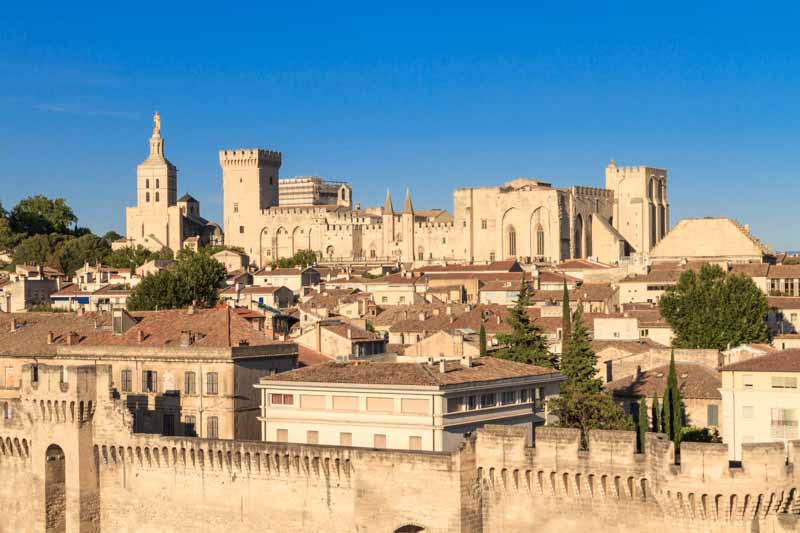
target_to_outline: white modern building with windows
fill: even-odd
[[[324,363],[262,378],[257,386],[261,391],[261,424],[263,441],[436,451],[455,450],[465,435],[486,424],[504,424],[527,427],[530,436],[535,425],[545,423],[544,399],[558,393],[563,376],[555,370],[487,357],[482,358],[418,363],[372,362]]]

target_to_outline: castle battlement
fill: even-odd
[[[235,150],[220,150],[219,155],[221,167],[240,167],[279,166],[281,165],[282,157],[281,152],[267,150],[265,149],[239,149]]]

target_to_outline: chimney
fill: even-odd
[[[424,311],[421,311],[418,315],[418,320],[422,322],[423,322],[426,320],[426,316]]]
[[[447,369],[446,368],[446,361],[445,359],[441,359],[439,362],[439,372],[442,373],[446,373]]]
[[[464,368],[471,368],[472,366],[472,358],[468,356],[464,355],[462,355],[461,360],[461,366]]]
[[[18,324],[16,318],[12,317],[10,323],[10,332],[15,332],[18,328]]]
[[[452,315],[452,306],[448,305],[446,308],[446,314],[448,315]]]
[[[187,347],[191,346],[192,342],[192,335],[191,331],[187,330],[185,330],[181,332],[180,339],[180,346],[183,347]]]
[[[47,343],[48,345],[52,345],[54,342],[54,333],[51,331],[49,331],[47,335]]]
[[[194,315],[195,313],[195,307],[194,302],[187,307],[187,315]]]
[[[137,343],[141,343],[144,341],[145,337],[145,335],[143,331],[142,330],[138,330],[137,333]]]
[[[72,331],[66,335],[66,344],[69,346],[77,345],[79,341],[79,336],[76,332]]]
[[[349,326],[347,329],[347,337],[348,339],[352,339],[352,330]]]
[[[641,366],[637,365],[634,378],[634,381],[638,381],[641,379],[642,375],[642,373]]]

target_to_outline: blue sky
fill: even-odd
[[[672,222],[688,216],[729,216],[751,225],[752,232],[777,249],[800,248],[796,210],[800,161],[800,42],[795,31],[800,8],[797,4],[710,2],[528,2],[520,4],[407,2],[390,6],[377,2],[230,3],[204,7],[200,4],[135,3],[135,10],[103,4],[81,7],[57,3],[28,8],[4,5],[0,33],[0,201],[8,208],[25,195],[40,193],[67,198],[84,224],[101,233],[109,229],[124,230],[124,208],[135,201],[135,167],[146,155],[153,110],[161,112],[167,155],[179,168],[179,195],[189,191],[200,200],[206,217],[220,221],[222,196],[219,148],[264,147],[284,152],[281,176],[314,174],[352,181],[357,202],[380,205],[388,185],[398,202],[408,185],[416,207],[451,207],[453,187],[498,184],[518,176],[540,177],[559,185],[603,185],[603,168],[612,157],[621,165],[646,164],[668,168]]]

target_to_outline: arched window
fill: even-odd
[[[509,226],[507,231],[508,247],[508,256],[512,257],[516,256],[516,234],[514,226]]]
[[[536,231],[536,252],[538,256],[544,256],[544,231],[542,225],[538,223]]]
[[[146,202],[150,202],[150,193],[148,192],[146,192],[145,200]]]
[[[156,203],[159,202],[160,196],[158,191],[156,191],[155,194],[155,201]]]
[[[574,240],[575,258],[582,258],[583,229],[583,221],[580,214],[575,218],[574,229]]]

